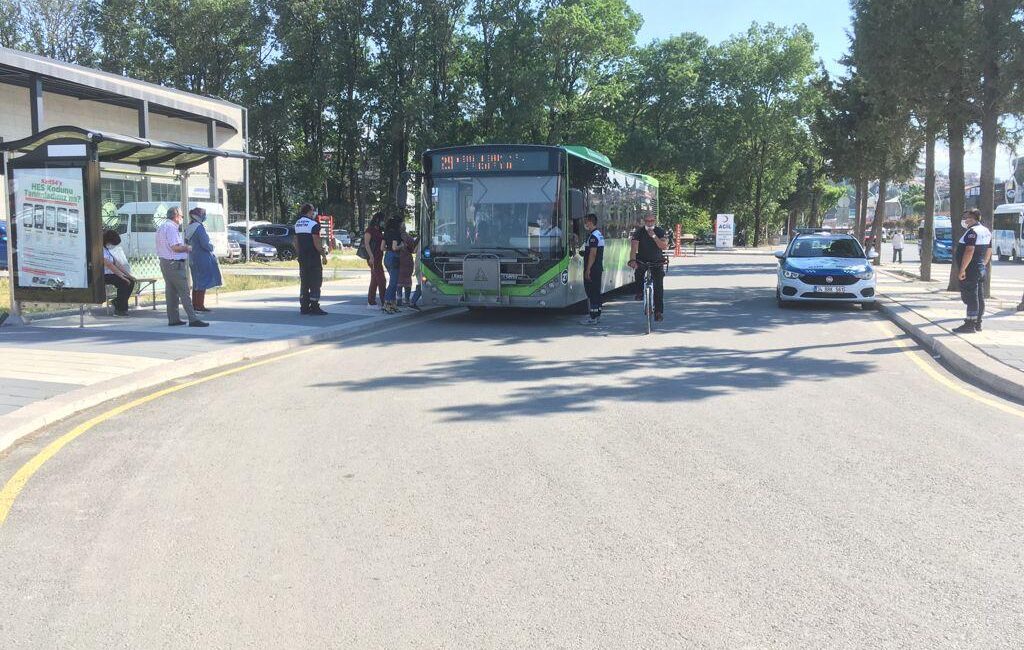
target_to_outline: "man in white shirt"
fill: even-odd
[[[904,236],[900,230],[897,230],[892,238],[893,256],[893,263],[896,263],[898,258],[899,263],[902,263],[902,254],[904,246]]]
[[[160,259],[160,267],[165,283],[165,299],[169,327],[186,324],[180,319],[179,302],[183,306],[188,317],[188,325],[192,327],[207,327],[208,323],[199,320],[193,307],[187,273],[187,259],[191,247],[184,243],[180,229],[183,218],[180,208],[175,207],[168,210],[167,219],[157,230],[156,237],[157,254]]]

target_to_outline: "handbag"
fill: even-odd
[[[358,257],[364,260],[369,260],[370,256],[365,246],[365,242],[360,242],[359,246],[357,247],[356,254]]]

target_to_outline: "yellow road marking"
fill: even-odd
[[[4,525],[15,500],[35,473],[64,447],[97,425],[137,407],[181,390],[254,368],[287,359],[319,349],[326,343],[321,343],[290,352],[281,354],[209,375],[187,382],[162,389],[107,411],[79,425],[67,433],[51,442],[24,465],[9,479],[0,492],[0,528]],[[421,324],[456,313],[447,309],[437,313],[410,320],[403,319],[392,325],[349,337],[346,342],[389,332],[416,324]]]
[[[165,388],[109,410],[86,421],[50,443],[19,469],[0,491],[0,527],[4,524],[14,502],[32,476],[50,459],[68,444],[99,424],[137,407],[178,391],[250,369],[310,352],[315,346],[276,356],[206,376],[187,382]]]
[[[908,357],[932,379],[951,390],[976,401],[987,405],[1009,414],[1024,418],[1024,411],[1007,403],[987,397],[970,390],[941,374],[927,362],[920,358],[919,354],[901,337],[905,335],[902,331],[896,335],[880,321],[876,321],[876,325],[892,338]]]

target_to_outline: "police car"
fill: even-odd
[[[809,301],[859,303],[865,308],[873,308],[876,303],[875,291],[876,287],[875,273],[866,256],[863,248],[854,237],[844,233],[834,233],[827,231],[801,231],[793,238],[785,251],[777,251],[775,255],[778,261],[776,297],[780,308],[793,303]]]

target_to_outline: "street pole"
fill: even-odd
[[[247,157],[243,162],[243,171],[245,190],[245,232],[246,254],[246,262],[251,262],[252,256],[249,237],[250,223],[250,161]],[[248,155],[249,151],[248,110],[243,108],[243,149]]]

